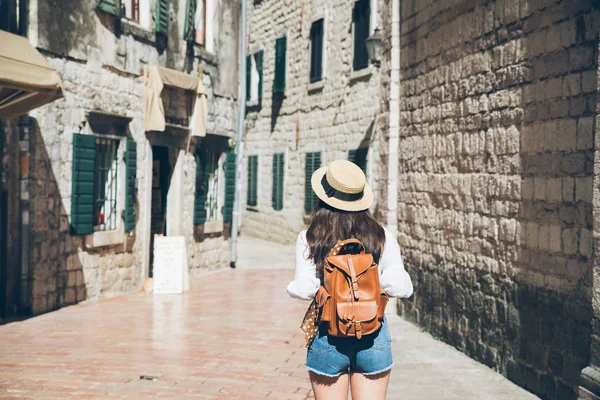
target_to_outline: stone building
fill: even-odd
[[[235,128],[235,96],[237,89],[237,48],[239,3],[228,0],[143,0],[27,1],[1,0],[0,5],[0,29],[22,34],[44,55],[62,78],[64,98],[15,119],[0,121],[5,136],[3,188],[8,196],[6,255],[0,266],[0,317],[17,313],[37,314],[86,300],[139,290],[145,279],[152,275],[152,247],[154,235],[185,236],[188,265],[192,274],[229,264],[228,240],[231,210],[230,186],[233,180],[224,173]],[[153,84],[162,88],[154,99],[164,107],[163,129],[145,123],[145,101]],[[203,114],[194,107],[204,97],[207,104],[206,135],[192,128]]]
[[[250,1],[248,16],[247,105],[241,200],[243,233],[281,242],[293,242],[304,227],[314,204],[315,197],[310,188],[309,178],[315,169],[339,158],[355,160],[365,171],[369,182],[377,193],[374,208],[376,212],[379,200],[381,166],[379,152],[382,124],[381,73],[368,59],[365,40],[380,24],[379,9],[384,2],[380,0],[282,1]]]
[[[600,13],[597,2],[590,0],[459,0],[453,1],[389,0],[383,10],[385,47],[382,71],[389,83],[384,99],[389,105],[389,126],[382,140],[397,141],[398,183],[388,182],[398,203],[389,203],[388,216],[397,215],[397,226],[406,264],[415,285],[415,297],[398,303],[402,315],[544,399],[577,399],[581,370],[589,364],[599,365],[597,345],[598,323],[594,278],[598,194],[595,138],[597,112],[598,36]],[[592,373],[583,373],[581,396],[597,389]]]

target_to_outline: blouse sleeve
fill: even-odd
[[[294,298],[306,300],[312,299],[320,286],[320,281],[316,275],[316,267],[313,261],[309,257],[309,250],[306,238],[306,231],[302,231],[298,237],[296,244],[296,262],[294,280],[288,284],[287,289],[289,295]]]
[[[382,288],[386,294],[392,297],[396,297],[409,298],[413,293],[413,287],[411,279],[404,267],[401,254],[400,247],[395,237],[385,228],[386,242],[379,264],[380,271],[380,283]]]

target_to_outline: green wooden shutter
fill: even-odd
[[[316,21],[312,24],[310,35],[311,39],[311,53],[310,76],[310,82],[320,81],[322,77],[322,64],[323,42],[323,19]]]
[[[187,0],[185,16],[185,22],[184,26],[183,39],[187,41],[194,41],[195,25],[195,14],[197,6],[197,0]]]
[[[275,69],[274,84],[273,89],[274,93],[284,93],[286,84],[286,57],[287,39],[286,36],[276,39],[275,58]]]
[[[354,10],[354,49],[353,70],[359,70],[368,67],[368,54],[366,44],[366,40],[369,36],[370,24],[370,7],[369,0],[360,0],[355,3]]]
[[[259,77],[258,80],[258,98],[260,102],[262,99],[263,77],[263,63],[264,51],[262,50],[256,54],[256,65]]]
[[[223,222],[231,222],[234,208],[235,190],[236,154],[230,151],[226,153],[225,168],[225,191],[223,213]]]
[[[136,187],[137,165],[137,145],[135,141],[131,139],[127,139],[127,144],[125,156],[126,166],[126,197],[124,215],[124,223],[125,231],[130,231],[135,229],[136,223],[135,205],[136,199]]]
[[[120,17],[121,15],[121,0],[95,0],[95,4],[94,8],[99,11],[105,12],[115,16]]]
[[[304,209],[306,213],[310,213],[313,211],[317,199],[311,185],[311,179],[313,174],[317,169],[321,167],[321,152],[313,152],[311,153],[306,153],[305,172],[305,196]]]
[[[194,214],[193,221],[194,225],[200,225],[205,223],[207,215],[206,210],[206,202],[207,198],[209,174],[208,161],[208,153],[207,149],[203,148],[198,150],[195,156],[196,166],[196,184],[194,202]]]
[[[246,101],[250,101],[251,99],[251,92],[252,84],[251,86],[252,68],[252,55],[248,55],[246,58]]]
[[[95,136],[91,135],[73,134],[73,149],[72,182],[71,217],[71,231],[73,235],[84,235],[93,233],[94,186],[95,174]]]
[[[283,153],[278,153],[274,154],[273,161],[273,184],[272,199],[272,203],[274,210],[283,210],[284,184],[284,166],[285,166]]]
[[[248,157],[248,180],[247,203],[248,206],[257,206],[257,199],[258,181],[257,183],[258,175],[258,155],[253,155]]]
[[[168,0],[156,0],[155,19],[155,32],[164,35],[168,35],[169,13],[169,4]]]

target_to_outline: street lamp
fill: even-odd
[[[371,63],[377,67],[379,67],[381,63],[382,43],[382,36],[378,27],[376,27],[372,35],[365,40],[369,59],[371,60]]]

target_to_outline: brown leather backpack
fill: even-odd
[[[375,263],[371,254],[365,254],[364,245],[357,239],[349,239],[338,242],[325,259],[323,285],[319,288],[315,299],[318,306],[322,307],[321,322],[328,324],[328,335],[340,337],[355,337],[359,339],[364,335],[372,333],[380,328],[388,298],[382,290],[379,281],[378,267]],[[344,254],[347,245],[360,249],[358,254]]]

